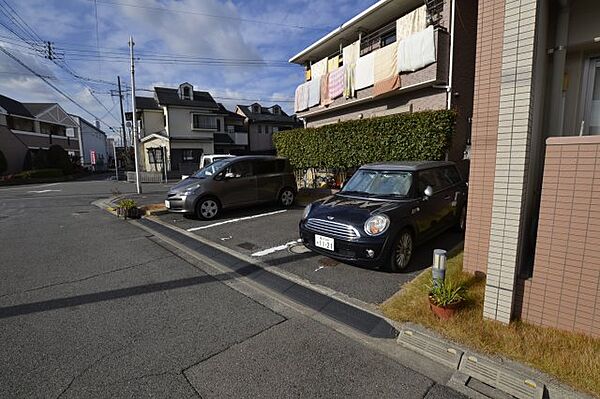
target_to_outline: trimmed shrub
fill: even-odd
[[[48,178],[63,177],[63,172],[59,169],[37,169],[35,170],[24,171],[14,175],[14,178],[19,179],[27,179],[44,178]]]
[[[48,149],[47,154],[48,168],[54,168],[62,170],[63,174],[67,175],[72,173],[74,170],[74,166],[68,153],[61,147],[57,145],[53,145]]]
[[[440,110],[401,114],[362,120],[355,120],[337,123],[316,128],[298,129],[283,131],[274,134],[273,139],[278,155],[287,157],[296,169],[313,168],[345,169],[357,167],[367,163],[387,161],[442,160],[449,146],[454,129],[455,115],[453,111]]]
[[[3,152],[0,149],[0,175],[6,172],[6,171],[8,167],[6,158]]]

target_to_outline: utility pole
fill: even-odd
[[[142,192],[140,180],[139,159],[138,152],[138,138],[137,125],[136,104],[135,81],[134,53],[134,44],[132,36],[130,36],[129,43],[130,50],[131,72],[132,105],[132,136],[134,151],[135,163],[136,183],[137,193],[141,194]]]
[[[117,76],[118,86],[118,90],[120,105],[121,126],[122,132],[123,146],[126,150],[127,145],[126,144],[126,134],[124,116],[123,101],[123,97],[121,89],[121,85],[120,76]]]

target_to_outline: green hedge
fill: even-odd
[[[14,175],[14,178],[19,179],[26,179],[45,178],[49,178],[62,177],[64,172],[60,169],[37,169],[35,170],[24,171]]]
[[[273,139],[278,155],[287,157],[295,168],[322,168],[343,169],[357,167],[370,162],[412,160],[442,160],[449,146],[455,123],[455,112],[443,110],[410,113],[360,120],[347,121],[315,128],[287,130],[274,134]]]

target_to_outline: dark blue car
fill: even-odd
[[[454,163],[438,161],[369,164],[361,167],[337,194],[312,203],[305,208],[299,227],[301,239],[308,248],[315,252],[344,261],[370,267],[384,267],[392,271],[401,271],[409,265],[414,246],[435,236],[452,227],[464,230],[466,220],[467,186]]]

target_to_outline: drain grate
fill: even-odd
[[[244,249],[249,250],[253,250],[257,248],[257,245],[253,244],[249,242],[243,242],[237,245],[237,246]]]
[[[465,354],[460,362],[459,371],[480,381],[520,399],[540,399],[543,397],[544,385],[517,373],[506,369],[503,369],[501,365],[486,359],[479,358],[473,355]]]
[[[431,359],[444,364],[454,369],[458,368],[461,358],[463,355],[463,351],[457,348],[449,346],[443,342],[415,331],[409,330],[402,330],[398,338],[398,343],[423,355]]]

